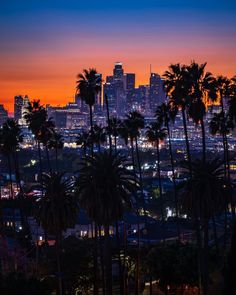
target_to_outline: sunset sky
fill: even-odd
[[[137,77],[137,84],[148,83],[150,63],[154,71],[162,75],[170,63],[187,63],[194,59],[198,62],[208,62],[208,69],[214,73],[232,76],[236,74],[236,0],[230,0],[167,0],[118,0],[83,1],[77,0],[0,0],[0,103],[4,103],[9,111],[13,110],[13,97],[18,94],[28,94],[31,99],[38,98],[44,103],[61,104],[68,102],[74,96],[76,75],[84,68],[94,67],[105,76],[112,73],[114,62],[122,60],[126,72],[135,72]]]

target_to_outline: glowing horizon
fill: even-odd
[[[151,0],[144,2],[132,0],[128,1],[121,0],[117,3],[111,3],[105,0],[101,3],[91,0],[90,5],[73,0],[69,4],[62,0],[50,0],[46,2],[24,0],[20,3],[15,0],[10,3],[0,3],[0,34],[1,38],[0,51],[0,103],[4,104],[8,110],[12,113],[14,96],[19,94],[28,96],[32,99],[40,99],[43,104],[49,103],[54,105],[67,103],[74,96],[76,75],[85,68],[94,67],[102,74],[104,80],[106,75],[112,74],[114,63],[118,60],[123,62],[124,72],[132,72],[136,74],[136,85],[147,84],[149,79],[149,68],[152,63],[152,71],[161,74],[166,70],[171,63],[190,63],[192,59],[199,63],[208,62],[207,69],[215,75],[221,74],[230,77],[236,74],[236,45],[235,30],[236,22],[235,18],[236,4],[232,0],[227,0],[223,2],[210,0],[206,1],[200,0],[196,3],[190,3],[186,0],[170,0],[167,4]]]

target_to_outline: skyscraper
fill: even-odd
[[[6,111],[4,107],[1,103],[0,105],[0,126],[2,126],[4,122],[8,119],[8,114],[7,109]]]
[[[126,95],[126,111],[130,111],[132,110],[132,106],[134,102],[135,98],[135,74],[131,73],[128,73],[124,75],[124,87]]]
[[[155,109],[165,101],[165,94],[163,88],[163,81],[159,74],[153,73],[151,73],[150,78],[150,90],[149,97],[150,109],[153,109],[155,112]]]
[[[14,99],[14,119],[18,121],[21,119],[22,115],[23,98],[20,94],[19,96],[15,96]]]

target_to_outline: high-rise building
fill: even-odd
[[[160,75],[155,73],[151,73],[150,78],[150,90],[149,97],[150,109],[152,109],[154,110],[165,101],[165,94],[163,88],[163,80],[160,76]]]
[[[21,118],[19,120],[19,124],[24,126],[27,125],[26,122],[25,118],[24,120],[24,116],[27,112],[27,109],[29,105],[29,99],[27,95],[25,95],[25,98],[24,96],[21,110]]]
[[[135,94],[135,101],[138,107],[135,108],[139,110],[140,110],[141,113],[145,115],[149,115],[150,111],[149,98],[149,92],[150,88],[149,85],[141,85],[136,89]]]
[[[23,98],[21,95],[20,95],[16,96],[14,98],[14,118],[17,122],[18,121],[21,119],[22,115]]]
[[[110,112],[112,115],[116,115],[117,102],[116,99],[116,93],[114,83],[111,83],[107,82],[106,84],[105,82],[103,89],[104,98],[105,100],[105,95],[107,95],[109,108]]]
[[[0,104],[0,126],[2,126],[4,122],[8,119],[8,113],[6,109],[4,108],[3,104]]]
[[[124,76],[123,64],[121,62],[117,62],[116,61],[115,66],[113,70],[113,78],[114,82],[120,81],[123,85],[123,74]]]
[[[126,95],[126,111],[131,111],[133,103],[135,103],[135,74],[133,73],[128,73],[124,75],[124,87]]]

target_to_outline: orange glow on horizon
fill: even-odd
[[[11,114],[14,108],[13,104],[15,95],[28,95],[30,99],[40,99],[43,104],[62,105],[74,99],[76,80],[76,75],[83,70],[83,68],[95,67],[98,72],[102,73],[104,81],[106,76],[112,74],[113,67],[116,60],[121,60],[123,63],[124,72],[128,73],[132,72],[136,74],[136,86],[149,83],[150,62],[147,62],[147,58],[140,58],[134,54],[132,58],[125,56],[116,59],[109,53],[107,57],[103,51],[102,58],[87,58],[83,63],[79,60],[58,59],[61,57],[39,57],[36,62],[32,57],[28,58],[18,66],[14,72],[11,67],[9,67],[5,63],[5,71],[0,74],[0,103],[3,103]],[[216,75],[222,74],[231,77],[235,75],[236,63],[230,62],[227,56],[222,57],[220,62],[215,58],[210,57],[195,59],[198,63],[208,61],[207,70]],[[169,56],[152,57],[148,60],[153,60],[152,65],[152,71],[162,75],[171,63],[188,63],[193,60],[189,54],[183,52],[181,56],[186,54],[186,58],[175,57],[170,60]],[[100,63],[95,61],[100,59]]]

